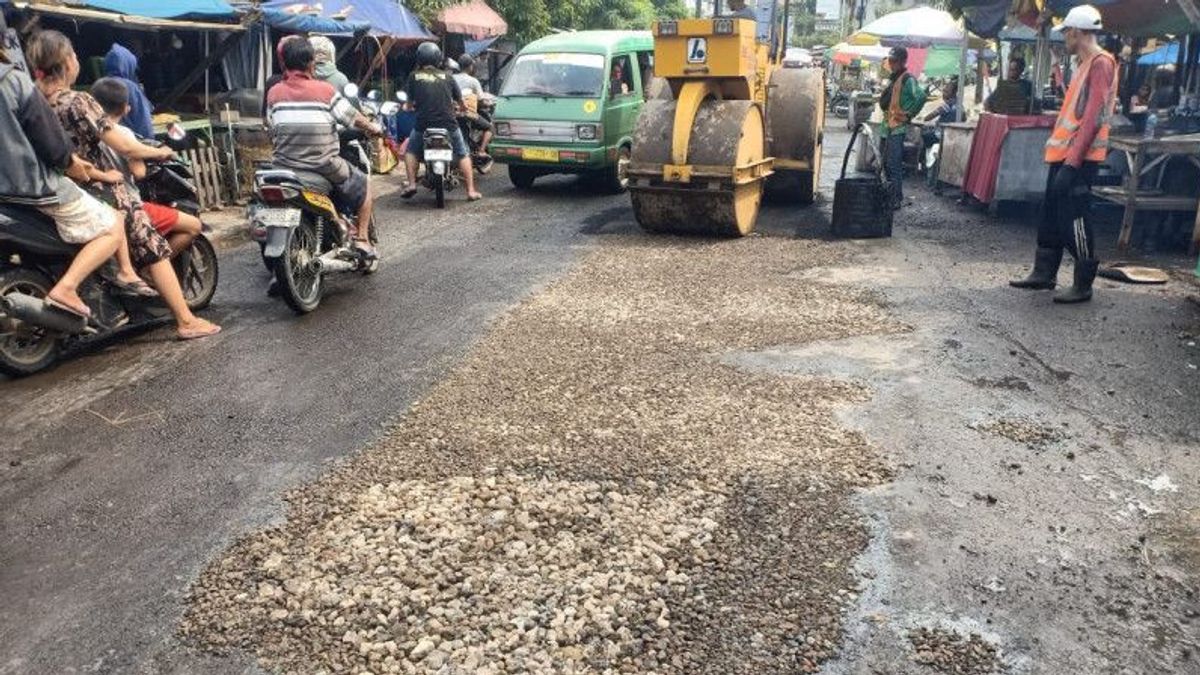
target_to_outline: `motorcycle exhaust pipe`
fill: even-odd
[[[312,265],[318,274],[329,274],[357,271],[358,267],[355,262],[340,259],[336,257],[336,252],[331,252],[312,260]]]
[[[0,297],[0,310],[7,316],[41,328],[64,334],[79,334],[84,332],[87,324],[85,319],[48,307],[40,298],[17,292],[13,292]]]

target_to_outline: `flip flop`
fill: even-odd
[[[53,299],[47,296],[43,299],[43,303],[50,307],[67,313],[80,318],[87,320],[91,318],[91,312],[89,307],[83,311],[59,301]]]
[[[354,242],[354,246],[366,260],[371,260],[378,257],[375,247],[367,240],[356,240]]]
[[[410,187],[403,190],[400,194],[401,199],[410,199],[416,195],[418,191],[416,187]]]
[[[149,298],[158,297],[159,293],[147,283],[143,280],[139,279],[137,281],[127,282],[117,279],[112,282],[119,291],[132,295]]]
[[[198,329],[178,329],[177,333],[180,340],[189,340],[198,339],[215,335],[222,330],[220,326],[215,324],[209,324],[208,328]]]

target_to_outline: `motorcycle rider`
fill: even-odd
[[[336,48],[332,41],[327,36],[315,35],[308,38],[314,50],[316,62],[314,77],[319,80],[327,82],[333,86],[336,91],[342,92],[349,83],[349,78],[336,67]]]
[[[283,43],[281,50],[285,72],[284,79],[269,90],[267,97],[271,134],[274,150],[274,161],[277,166],[320,174],[334,186],[332,198],[342,209],[358,213],[354,244],[368,256],[375,256],[375,251],[369,240],[369,229],[373,200],[367,176],[339,156],[340,144],[336,123],[359,129],[373,136],[382,135],[382,129],[362,115],[330,84],[314,78],[316,62],[314,49],[308,40],[294,39]]]
[[[0,143],[5,149],[6,161],[0,173],[0,202],[36,208],[54,221],[58,234],[64,241],[82,246],[66,270],[46,295],[47,304],[84,318],[90,317],[91,311],[77,293],[78,286],[94,271],[108,260],[124,242],[121,220],[115,211],[78,187],[73,180],[87,182],[90,165],[75,154],[73,145],[54,112],[25,72],[15,67],[0,49],[0,97],[5,104],[0,112]]]
[[[418,46],[416,54],[417,68],[410,74],[404,89],[408,96],[407,109],[416,111],[416,122],[408,140],[405,158],[408,186],[401,194],[402,198],[409,199],[416,194],[417,169],[423,152],[423,132],[429,128],[445,128],[449,134],[454,155],[466,185],[468,201],[480,200],[483,196],[475,190],[473,171],[469,157],[470,153],[456,118],[456,108],[462,105],[462,95],[456,82],[440,67],[443,62],[441,49],[433,42],[424,42]]]
[[[200,235],[203,226],[199,218],[169,206],[143,200],[141,202],[155,229],[168,240],[174,258],[190,247],[195,238]],[[106,77],[96,81],[91,88],[92,94],[113,124],[117,125],[130,109],[130,92],[128,86],[118,78]],[[124,179],[142,180],[147,174],[146,163],[138,154],[145,154],[156,149],[142,143],[130,128],[116,125],[116,130],[126,141],[126,152],[122,153],[109,146],[114,155],[115,163],[122,172]],[[136,183],[130,182],[130,188],[136,190]],[[164,153],[163,159],[169,158]]]
[[[462,97],[465,110],[463,118],[469,127],[481,131],[482,135],[479,147],[474,149],[478,159],[489,159],[487,150],[493,135],[493,126],[489,120],[480,115],[478,110],[479,102],[484,92],[480,81],[474,76],[475,62],[469,54],[463,54],[457,61],[458,69],[453,75],[453,79],[459,87]],[[469,130],[464,129],[464,134]]]

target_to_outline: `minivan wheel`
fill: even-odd
[[[513,165],[508,165],[508,172],[510,180],[517,189],[524,190],[530,189],[538,175],[535,170],[528,167]]]
[[[627,173],[631,155],[631,150],[629,146],[623,146],[618,149],[617,156],[617,161],[603,172],[603,185],[606,190],[614,194],[619,194],[628,190],[629,180]]]

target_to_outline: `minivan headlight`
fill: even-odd
[[[598,125],[594,124],[581,124],[576,126],[576,135],[579,140],[591,141],[598,139]]]
[[[497,136],[506,137],[511,135],[511,125],[507,122],[495,122],[495,132]]]

